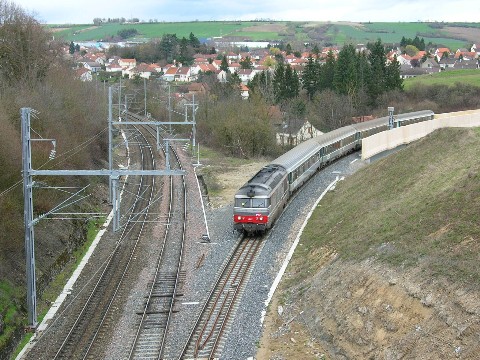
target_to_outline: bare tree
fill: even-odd
[[[39,22],[29,15],[21,8],[13,3],[5,0],[0,0],[0,78],[9,83],[23,83],[32,84],[38,80],[44,78],[47,70],[56,54],[54,50],[53,42],[49,41],[50,37]]]

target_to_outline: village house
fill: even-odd
[[[447,48],[437,48],[435,51],[434,55],[439,63],[441,59],[447,55],[447,58],[450,54],[450,50]]]
[[[190,67],[181,67],[179,68],[178,68],[174,79],[175,81],[188,82],[192,80],[191,77],[191,71]]]
[[[92,73],[87,69],[83,67],[82,68],[78,68],[75,72],[75,76],[82,81],[92,81]]]
[[[207,94],[207,85],[204,83],[200,83],[194,82],[190,84],[189,84],[187,88],[188,89],[188,93],[194,95],[203,95]]]
[[[431,58],[427,58],[424,62],[421,63],[421,68],[428,68],[432,69],[437,68],[439,70],[440,67],[439,66],[437,62]]]
[[[136,63],[136,59],[120,59],[119,58],[118,63],[121,67],[126,68],[126,69],[135,67],[137,65]]]
[[[249,89],[244,83],[240,84],[240,94],[242,98],[243,99],[245,100],[249,98]]]
[[[175,80],[175,76],[177,71],[177,68],[173,66],[170,67],[164,71],[164,74],[162,75],[162,79],[168,82],[172,82]]]
[[[443,70],[447,68],[454,68],[457,61],[454,57],[445,57],[447,58],[443,58],[438,61],[440,68]]]
[[[138,65],[133,68],[125,70],[125,73],[129,75],[129,79],[135,76],[138,76],[142,78],[148,79],[151,77],[152,73],[156,72],[154,69],[154,67],[145,63],[143,63]]]
[[[105,66],[105,71],[108,72],[120,72],[124,69],[117,63],[112,63]]]
[[[472,52],[476,53],[477,57],[480,56],[480,44],[473,44],[470,50]]]
[[[229,64],[228,68],[231,74],[232,73],[237,72],[238,74],[238,72],[241,68],[240,64],[235,62],[230,64]]]
[[[83,65],[83,67],[90,71],[94,73],[98,72],[101,70],[101,66],[99,63],[95,62],[84,62]]]
[[[253,70],[251,69],[239,69],[237,72],[238,75],[242,83],[242,84],[246,84],[253,79],[253,78],[255,74]]]
[[[295,146],[306,140],[310,139],[321,134],[323,134],[307,121],[300,120],[296,119],[288,122],[284,122],[279,129],[276,134],[277,145],[278,144],[282,146]]]
[[[225,83],[227,80],[227,72],[223,70],[219,70],[216,74],[217,80],[221,83]]]

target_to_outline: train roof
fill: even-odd
[[[417,118],[427,116],[433,116],[434,114],[434,112],[430,110],[423,110],[421,111],[417,111],[413,112],[405,113],[394,115],[396,121],[403,121],[408,120],[413,118]]]
[[[304,142],[277,158],[271,163],[280,165],[286,168],[289,173],[293,170],[323,147],[336,142],[347,136],[355,134],[356,130],[351,126],[346,126],[315,137]]]
[[[323,147],[336,142],[344,138],[355,134],[357,131],[353,126],[349,125],[349,126],[342,127],[331,131],[313,138],[321,147]]]
[[[276,159],[272,161],[272,164],[276,164],[281,166],[285,168],[289,172],[296,167],[299,161],[304,161],[302,160],[311,157],[315,152],[319,151],[320,147],[318,143],[315,139],[324,135],[319,135],[300,144],[285,153]]]
[[[389,121],[389,116],[386,116],[359,123],[352,125],[358,131],[363,131],[382,126],[388,125]],[[400,122],[409,120],[413,118],[417,118],[427,116],[433,116],[434,112],[430,110],[424,110],[420,111],[405,113],[394,115],[395,121]]]
[[[278,185],[285,175],[286,171],[284,167],[278,165],[270,164],[265,166],[259,171],[246,183],[240,188],[236,195],[247,195],[251,188],[255,188],[255,196],[266,194],[268,193]]]
[[[377,119],[370,120],[352,125],[357,131],[363,131],[382,126],[387,125],[388,125],[389,121],[389,117],[387,116],[388,117],[375,118]]]

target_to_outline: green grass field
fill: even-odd
[[[106,24],[97,27],[92,25],[77,25],[64,29],[60,28],[56,28],[55,35],[69,41],[86,41],[99,40],[116,35],[119,30],[134,28],[140,33],[139,37],[148,39],[159,38],[166,34],[175,34],[180,38],[184,37],[188,38],[191,32],[198,38],[207,38],[223,36],[239,36],[253,40],[258,40],[277,37],[278,33],[259,31],[255,32],[247,31],[242,33],[242,29],[258,25],[258,22],[213,22],[155,23],[129,24]]]
[[[404,89],[408,90],[415,86],[420,84],[424,85],[451,86],[458,82],[479,87],[480,87],[480,69],[462,70],[461,68],[460,70],[448,71],[444,71],[437,73],[429,75],[424,75],[413,78],[405,79],[404,82]]]
[[[317,42],[318,40],[309,38],[307,33],[314,28],[319,26],[328,28],[326,40],[341,45],[347,42],[364,43],[373,42],[380,38],[385,43],[398,43],[403,36],[413,39],[417,35],[425,40],[426,45],[430,42],[454,49],[467,46],[469,42],[455,33],[449,33],[448,28],[433,28],[427,23],[356,23],[294,22],[277,22],[241,21],[235,22],[211,21],[209,22],[148,23],[130,24],[104,24],[100,26],[86,25],[56,26],[52,25],[48,26],[55,30],[55,36],[66,41],[97,41],[111,36],[115,36],[120,29],[135,28],[140,33],[139,37],[147,39],[158,38],[168,33],[175,34],[179,37],[188,37],[191,31],[197,38],[205,38],[234,36],[242,40],[261,41],[259,40],[274,41],[284,40],[291,41]],[[476,23],[470,24],[457,24],[465,31],[480,26]]]
[[[343,43],[346,41],[352,41],[356,43],[364,43],[373,42],[380,39],[385,43],[399,43],[402,37],[414,39],[417,35],[424,40],[427,45],[429,42],[441,44],[452,49],[460,48],[466,46],[466,40],[454,39],[448,37],[448,33],[442,30],[434,30],[425,23],[363,23],[357,26],[342,24],[335,24],[329,29],[329,34],[335,43]]]

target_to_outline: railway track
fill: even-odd
[[[179,359],[184,359],[200,358],[209,359],[218,358],[221,352],[224,340],[224,336],[227,332],[237,304],[249,275],[253,264],[263,245],[264,239],[243,237],[239,241],[236,247],[226,262],[195,323],[188,340],[181,353]]]
[[[186,275],[182,269],[187,213],[187,198],[185,180],[183,176],[161,177],[165,182],[161,187],[155,181],[155,177],[129,177],[125,198],[131,197],[132,203],[122,200],[121,236],[115,235],[116,245],[100,267],[93,270],[94,276],[88,275],[88,282],[66,306],[70,310],[64,310],[53,328],[46,329],[57,335],[46,341],[41,351],[43,358],[56,359],[96,359],[104,357],[106,347],[110,342],[118,320],[118,309],[122,309],[125,302],[129,300],[130,289],[139,273],[138,268],[146,268],[146,264],[139,264],[146,259],[139,256],[144,246],[141,241],[155,244],[155,254],[150,259],[155,258],[156,265],[148,264],[149,272],[154,273],[144,294],[142,304],[137,304],[132,317],[132,332],[117,345],[126,359],[173,358],[178,356],[178,340],[171,341],[169,335],[169,327],[176,309],[176,300],[183,295],[183,285]],[[132,162],[136,168],[147,169],[155,169],[154,141],[159,138],[154,129],[149,129],[143,126],[124,125],[134,158]],[[148,223],[165,223],[163,237],[144,239]],[[171,169],[182,169],[180,159],[173,149],[169,149],[171,155],[163,157],[172,159]],[[166,217],[156,214],[157,202],[169,203]],[[241,283],[244,275],[236,275],[226,287],[232,288]],[[229,296],[229,301],[223,301],[225,308],[229,308],[228,314],[232,313],[235,300]],[[239,264],[249,262],[239,257],[237,269],[230,271],[240,273],[242,268],[248,269],[249,265],[245,266]],[[216,335],[208,338],[219,338],[227,326],[228,315],[224,318],[222,329]],[[235,291],[238,295],[241,286]],[[248,241],[241,243],[246,245]]]
[[[185,273],[181,270],[183,257],[187,211],[186,201],[187,201],[185,180],[183,176],[170,176],[169,208],[166,229],[157,262],[154,278],[151,284],[142,309],[138,314],[140,318],[132,340],[132,344],[128,355],[128,359],[142,359],[149,358],[159,359],[164,358],[168,349],[165,348],[169,326],[174,312],[175,301],[177,297],[182,295],[181,286],[184,281]],[[180,161],[174,149],[164,149],[164,151],[171,151],[176,161],[176,167],[182,168]]]
[[[68,324],[64,324],[64,336],[60,344],[54,347],[55,351],[52,355],[51,359],[89,359],[97,358],[97,353],[94,346],[98,339],[106,336],[106,331],[112,322],[111,309],[124,285],[124,280],[128,274],[130,267],[143,234],[148,216],[148,210],[155,193],[155,178],[139,176],[136,185],[136,194],[127,214],[124,226],[116,247],[109,257],[105,261],[103,265],[91,279],[89,284],[75,300],[76,304],[84,304],[76,309],[74,316],[68,316]],[[155,168],[155,159],[147,140],[144,136],[138,133],[136,137],[138,139],[139,159],[142,169]]]

